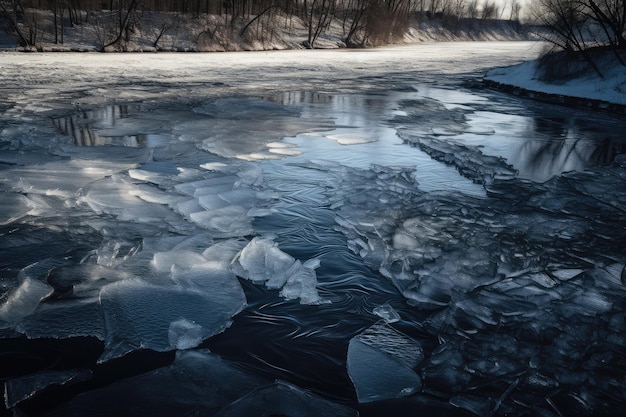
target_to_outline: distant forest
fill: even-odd
[[[343,41],[347,47],[359,47],[386,44],[402,38],[416,21],[434,21],[451,30],[469,22],[477,22],[496,19],[519,22],[521,6],[520,0],[508,0],[502,8],[493,0],[262,0],[258,1],[238,0],[175,0],[171,1],[153,0],[13,0],[0,2],[0,15],[22,47],[35,47],[43,32],[57,44],[63,44],[66,29],[91,24],[97,37],[100,49],[113,48],[122,51],[143,19],[154,18],[154,12],[199,19],[204,18],[206,23],[202,35],[210,40],[225,43],[237,38],[247,42],[264,41],[272,37],[278,28],[296,23],[304,28],[306,37],[301,46],[315,49],[317,40],[333,25],[339,25],[343,34]],[[159,41],[175,22],[171,20],[161,23],[154,35],[154,46],[158,49]]]

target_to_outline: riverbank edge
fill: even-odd
[[[482,85],[488,88],[521,97],[548,103],[561,105],[569,107],[583,108],[600,111],[606,111],[623,115],[626,115],[626,105],[598,99],[594,99],[539,91],[521,87],[515,85],[492,80],[485,77],[482,81]]]
[[[213,32],[207,30],[208,20],[219,18],[213,15],[203,15],[204,19],[176,16],[170,13],[152,12],[143,19],[141,28],[134,31],[127,40],[119,44],[103,47],[102,33],[103,29],[94,24],[83,24],[65,28],[61,43],[55,42],[51,34],[52,18],[48,11],[41,16],[42,26],[36,45],[26,47],[18,45],[16,35],[0,24],[0,52],[33,53],[37,52],[52,53],[68,52],[73,53],[98,52],[147,53],[184,53],[259,51],[308,49],[370,49],[378,47],[402,45],[427,42],[471,41],[520,41],[537,40],[536,33],[539,29],[532,25],[511,20],[493,19],[464,19],[454,26],[447,25],[443,21],[435,19],[418,19],[410,24],[404,34],[381,44],[347,45],[345,38],[345,27],[334,20],[315,42],[315,48],[308,48],[306,44],[308,30],[304,22],[296,17],[289,17],[289,24],[283,22],[269,40],[247,39],[241,35],[241,29],[238,25],[235,31],[221,33],[216,26]],[[177,29],[172,29],[175,21]],[[279,16],[284,20],[287,16]]]

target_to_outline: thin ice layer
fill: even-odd
[[[240,285],[233,275],[227,272],[210,268],[198,267],[176,273],[174,278],[182,285],[153,285],[138,279],[123,281],[106,286],[102,291],[100,296],[106,329],[105,350],[99,361],[104,361],[121,356],[135,349],[147,348],[159,351],[166,351],[176,349],[188,349],[197,345],[207,338],[221,332],[230,325],[232,317],[243,309],[246,303],[245,295]]]

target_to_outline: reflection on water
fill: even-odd
[[[170,140],[162,135],[142,133],[126,134],[116,134],[116,130],[122,119],[130,119],[142,109],[138,106],[124,105],[112,105],[99,109],[86,111],[66,117],[53,119],[54,126],[63,134],[71,137],[75,146],[117,146],[138,148],[155,147],[166,143]]]
[[[545,180],[563,172],[583,170],[594,166],[612,164],[617,154],[626,153],[626,143],[621,143],[607,138],[602,140],[575,139],[563,138],[546,141],[537,140],[525,142],[520,149],[520,170],[532,179]]]
[[[299,107],[301,120],[332,120],[337,129],[326,133],[304,134],[288,140],[304,153],[299,159],[326,159],[364,169],[373,164],[415,166],[418,181],[425,190],[457,188],[473,194],[480,193],[451,170],[417,149],[404,146],[394,133],[394,128],[415,128],[424,135],[478,147],[484,154],[502,157],[517,170],[521,177],[541,182],[559,174],[612,163],[616,155],[626,152],[626,141],[622,138],[616,118],[597,113],[591,115],[572,110],[566,112],[563,108],[529,103],[529,107],[499,109],[484,93],[445,89],[420,84],[417,89],[371,94],[336,95],[314,92],[288,91],[261,98],[281,105]],[[70,136],[76,146],[115,146],[141,148],[163,146],[178,140],[170,132],[152,128],[168,118],[167,110],[149,115],[141,105],[112,105],[53,120],[54,126],[63,134]],[[237,109],[219,108],[217,113],[210,115],[212,126],[220,126],[220,118]],[[190,109],[176,109],[178,120],[195,117]],[[273,118],[269,108],[267,118]],[[207,136],[211,127],[207,125]],[[393,126],[388,125],[393,118]]]
[[[601,166],[613,163],[617,155],[626,152],[626,143],[615,120],[599,113],[593,117],[584,119],[574,111],[569,118],[562,115],[536,115],[531,118],[529,123],[526,137],[520,147],[518,162],[520,173],[528,178],[541,181],[564,172],[585,170],[594,166]]]
[[[529,103],[529,108],[521,108],[513,113],[501,111],[476,111],[465,115],[469,125],[468,133],[460,134],[454,139],[479,147],[486,154],[504,157],[517,170],[520,177],[539,182],[543,182],[564,172],[584,170],[596,166],[601,166],[613,163],[615,156],[626,151],[626,140],[621,133],[620,125],[624,123],[619,117],[600,113],[585,113],[575,110]],[[491,134],[473,134],[477,130],[491,132]]]

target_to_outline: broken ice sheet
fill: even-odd
[[[460,149],[455,155],[453,143],[429,140],[432,152],[441,151],[441,158],[461,158],[454,163],[490,183],[488,197],[476,198],[449,192],[422,192],[402,186],[399,172],[372,170],[366,173],[346,168],[328,173],[337,175],[337,182],[329,182],[328,194],[337,210],[337,229],[345,234],[350,248],[395,284],[410,305],[419,308],[426,316],[425,329],[445,343],[446,351],[436,352],[421,365],[424,389],[458,397],[456,401],[467,409],[474,407],[467,394],[487,378],[501,378],[527,368],[528,364],[523,358],[541,358],[540,365],[532,365],[561,385],[571,383],[579,384],[586,375],[594,375],[593,396],[602,396],[605,369],[582,355],[580,346],[622,346],[623,338],[614,329],[606,334],[606,325],[617,309],[616,302],[625,296],[622,280],[623,250],[616,242],[623,240],[624,212],[600,198],[584,196],[580,193],[601,194],[605,187],[577,183],[601,181],[611,184],[623,181],[623,171],[602,170],[610,177],[572,173],[541,184],[505,175],[508,167],[500,158],[485,158],[477,148]],[[511,396],[502,400],[501,407],[519,407],[514,401],[536,389],[522,380]],[[581,323],[594,322],[604,332],[579,331]],[[353,352],[366,349],[355,341],[351,345]],[[617,359],[605,357],[612,367],[620,367]],[[587,369],[584,374],[571,371],[572,367]],[[382,206],[371,201],[385,202]]]
[[[422,347],[416,342],[396,331],[387,324],[380,322],[351,339],[348,347],[347,366],[349,376],[356,390],[357,398],[360,403],[365,403],[394,398],[404,397],[420,391],[422,386],[421,377],[413,370],[423,358]]]
[[[4,225],[9,224],[27,215],[34,207],[34,203],[22,194],[5,192],[1,193],[0,204],[0,225]]]
[[[94,212],[99,214],[103,213],[116,216],[120,220],[125,220],[143,223],[167,223],[176,225],[182,221],[179,216],[174,214],[165,204],[173,200],[164,196],[165,200],[158,204],[146,201],[136,195],[141,194],[140,186],[133,184],[129,178],[123,175],[113,175],[90,184],[82,190],[76,202],[89,206]]]
[[[15,167],[4,171],[6,178],[0,177],[0,183],[12,181],[6,185],[19,192],[58,196],[65,199],[74,197],[79,190],[94,181],[107,177],[116,173],[136,166],[136,164],[124,162],[113,162],[93,160],[65,160]]]
[[[271,385],[257,389],[222,409],[215,417],[250,416],[257,416],[262,409],[262,415],[275,416],[306,417],[331,416],[336,417],[358,417],[358,412],[342,405],[331,402],[291,384],[282,381],[278,381]]]
[[[66,371],[44,371],[11,379],[5,381],[5,404],[7,408],[11,408],[23,401],[34,396],[46,388],[52,385],[64,385],[82,382],[90,379],[93,373],[88,370],[68,370]]]
[[[0,320],[13,324],[17,323],[22,319],[34,313],[41,302],[44,298],[52,294],[54,289],[49,285],[36,279],[27,277],[21,281],[19,286],[12,291],[8,297],[0,307]]]

